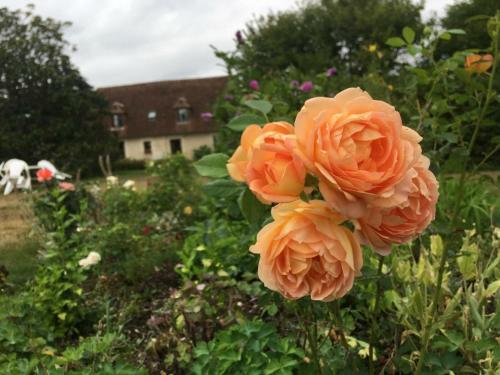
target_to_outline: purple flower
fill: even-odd
[[[258,91],[260,88],[259,82],[256,80],[251,80],[249,83],[249,87],[253,90]]]
[[[290,86],[293,88],[299,87],[300,83],[299,85],[299,81],[295,80],[293,80],[290,82]]]
[[[203,121],[207,121],[207,122],[211,120],[214,116],[211,112],[202,112],[201,115],[201,119],[202,117]]]
[[[311,81],[307,81],[301,84],[300,89],[301,91],[306,93],[311,92],[314,86],[312,82]]]
[[[228,101],[232,101],[234,100],[234,96],[229,94],[226,94],[224,97],[225,100]]]
[[[244,44],[244,39],[242,35],[241,31],[238,30],[235,35],[237,40],[238,45]]]
[[[337,74],[337,69],[334,67],[332,67],[328,69],[326,73],[327,77],[331,77]]]

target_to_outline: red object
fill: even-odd
[[[52,172],[49,169],[45,168],[41,168],[43,169],[38,170],[36,174],[38,182],[46,182],[52,180],[53,176]]]
[[[143,229],[143,235],[149,235],[151,231],[151,227],[147,226],[146,225]]]

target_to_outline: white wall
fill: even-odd
[[[162,137],[141,138],[131,139],[124,140],[125,156],[128,159],[143,160],[155,160],[164,158],[170,155],[170,139],[180,139],[182,151],[185,156],[189,158],[193,158],[193,150],[203,145],[206,145],[213,148],[214,144],[213,145],[214,134],[197,134],[193,135],[170,136]],[[152,150],[152,154],[148,155],[144,154],[144,142],[148,141],[151,142]]]

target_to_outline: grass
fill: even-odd
[[[33,240],[28,240],[24,242],[6,243],[0,245],[0,264],[6,268],[8,272],[7,281],[15,285],[22,285],[31,278],[35,271],[37,264],[37,259],[36,255],[39,248],[38,242]]]

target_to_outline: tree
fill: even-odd
[[[437,53],[440,55],[450,56],[455,51],[467,49],[485,49],[489,47],[491,40],[488,34],[486,25],[487,17],[474,19],[475,16],[494,16],[496,11],[500,9],[500,4],[498,0],[463,0],[448,7],[446,14],[442,20],[443,27],[447,29],[463,29],[467,33],[464,35],[458,35],[448,42],[439,44]]]
[[[98,155],[109,152],[113,147],[115,141],[103,125],[102,117],[106,114],[107,104],[104,98],[93,90],[72,64],[66,52],[69,47],[63,36],[63,28],[68,25],[49,18],[45,19],[33,14],[33,7],[29,7],[26,11],[18,10],[12,11],[5,7],[0,9],[0,160],[16,157],[32,163],[40,159],[48,159],[53,161],[59,166],[74,171],[78,168],[89,171],[96,168]]]
[[[297,10],[273,14],[258,19],[248,25],[244,33],[245,39],[239,46],[243,59],[247,64],[260,72],[279,71],[292,66],[303,72],[320,71],[334,64],[347,66],[351,74],[366,71],[370,45],[376,45],[377,51],[387,55],[387,63],[392,64],[393,59],[389,58],[392,51],[384,45],[387,38],[399,34],[406,25],[419,32],[423,27],[420,17],[422,4],[415,4],[408,0],[323,0],[321,1],[308,3]]]

